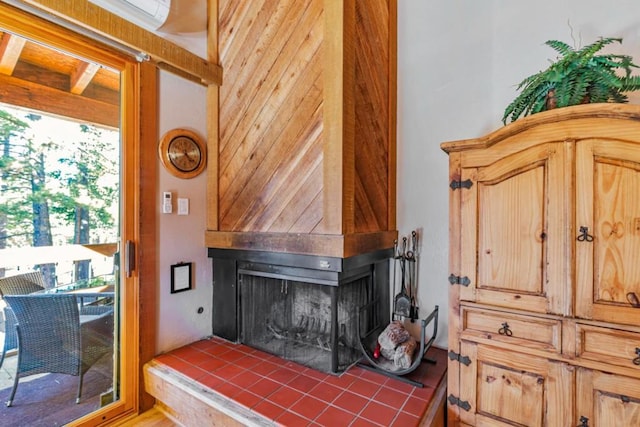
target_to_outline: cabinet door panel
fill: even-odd
[[[577,166],[576,227],[588,227],[593,238],[591,242],[583,240],[576,242],[577,268],[577,283],[581,283],[577,295],[577,316],[620,323],[636,323],[640,312],[640,307],[633,307],[632,302],[636,301],[640,304],[640,219],[640,152],[637,145],[616,141],[586,141],[577,148]]]
[[[546,359],[498,349],[463,341],[462,352],[470,357],[472,363],[468,366],[461,366],[461,400],[470,403],[470,411],[460,413],[462,420],[473,425],[522,426],[534,427],[539,426],[570,426],[570,415],[574,404],[573,399],[571,370],[564,364],[550,361]]]
[[[471,279],[469,287],[461,289],[461,299],[514,308],[525,307],[531,311],[562,314],[568,310],[562,304],[562,291],[565,281],[562,245],[566,234],[563,192],[567,190],[561,185],[550,186],[549,182],[562,183],[564,178],[563,167],[564,151],[560,144],[544,144],[510,155],[486,167],[463,169],[463,179],[470,179],[474,184],[462,198],[462,235],[466,237],[462,242],[462,274]]]
[[[479,413],[511,421],[517,425],[524,425],[541,426],[543,418],[544,377],[536,373],[519,370],[486,362],[481,362],[478,368],[478,385],[479,391],[477,399],[477,407]]]
[[[579,368],[577,375],[577,387],[579,395],[577,399],[576,426],[580,417],[587,417],[589,427],[640,426],[640,379],[632,378]]]
[[[478,196],[480,213],[478,228],[478,281],[479,286],[535,295],[539,295],[543,293],[542,272],[543,248],[541,235],[544,231],[545,204],[544,199],[544,168],[540,165],[507,177],[501,177],[494,182],[478,182]]]

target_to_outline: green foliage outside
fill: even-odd
[[[92,126],[34,114],[6,107],[0,108],[0,249],[14,247],[115,242],[117,238],[117,211],[119,192],[119,148],[117,132]],[[45,276],[56,273],[45,271]]]

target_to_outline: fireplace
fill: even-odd
[[[392,255],[391,249],[344,258],[258,251],[209,248],[209,256],[212,260],[214,276],[213,309],[213,334],[234,342],[238,342],[327,373],[340,373],[361,357],[358,345],[358,308],[372,302],[377,306],[378,318],[360,320],[389,323],[389,259]]]

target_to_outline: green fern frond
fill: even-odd
[[[549,90],[553,89],[553,86],[549,84],[545,84],[541,86],[528,86],[519,96],[515,98],[513,102],[508,105],[504,112],[502,120],[505,125],[508,118],[511,118],[512,122],[522,115],[527,116],[531,111],[531,99],[534,99],[536,103],[542,102],[543,107],[546,102],[546,95]]]
[[[514,101],[507,106],[503,115],[502,121],[505,125],[508,118],[511,118],[511,121],[513,121],[523,114],[524,110],[526,107],[527,103],[523,101],[519,96]]]
[[[626,94],[619,92],[615,92],[611,94],[610,93],[610,98],[611,102],[620,103],[626,103],[628,102],[628,98]]]
[[[508,118],[514,121],[522,115],[527,115],[542,111],[546,108],[546,100],[548,92],[554,88],[554,84],[544,80],[531,78],[526,82],[523,81],[519,86],[520,89],[524,83],[525,85],[520,95],[515,98],[513,102],[508,105],[503,115],[502,121],[505,125]]]
[[[537,98],[533,104],[527,110],[527,114],[534,114],[543,111],[547,109],[547,98],[546,93],[545,95]]]
[[[590,77],[595,81],[601,82],[603,84],[613,89],[617,90],[622,88],[622,81],[620,77],[615,74],[612,70],[591,70]]]
[[[629,101],[629,99],[627,95],[625,94],[620,94],[620,98],[619,100],[615,100],[615,102],[622,103],[628,103]]]
[[[633,63],[631,58],[627,56],[623,55],[603,55],[592,58],[588,65],[589,67],[602,69],[603,67],[612,71],[617,69],[622,70],[626,76],[630,75],[632,71],[632,68],[640,68],[635,64]]]
[[[544,43],[549,46],[559,53],[562,57],[565,57],[569,55],[575,51],[573,47],[561,41],[555,40],[548,40],[548,41]]]
[[[595,103],[606,102],[611,98],[613,94],[620,93],[616,90],[613,90],[607,85],[600,82],[594,82],[589,89],[589,102]]]
[[[626,73],[626,76],[630,76],[631,72],[632,72],[632,68],[640,68],[640,66],[636,65],[633,61],[631,57],[626,55],[616,55],[615,58],[619,60],[618,64],[620,64],[618,66],[624,69]]]
[[[624,92],[630,92],[640,90],[640,76],[627,76],[619,80],[621,84],[620,90]]]
[[[546,109],[547,99],[548,93],[553,90],[555,90],[555,85],[551,84],[546,84],[536,88],[536,90],[532,92],[532,97],[534,105],[530,106],[527,110],[527,114],[530,114],[534,112],[538,112]]]
[[[522,80],[516,88],[520,93],[506,108],[502,120],[505,125],[508,119],[514,121],[520,117],[543,111],[547,108],[547,94],[553,88],[556,107],[575,105],[586,102],[628,102],[625,92],[640,90],[640,76],[631,75],[632,68],[639,68],[628,55],[610,54],[595,55],[604,47],[612,43],[622,43],[622,38],[601,38],[578,50],[561,41],[551,39],[545,43],[561,56],[547,68]]]
[[[579,55],[583,60],[587,60],[591,58],[599,51],[605,46],[615,42],[622,43],[622,38],[601,38],[591,44],[586,46],[579,50]]]
[[[555,89],[556,107],[565,107],[569,105],[569,101],[572,97],[572,91],[575,85],[575,81],[580,77],[574,75],[574,79],[566,79],[562,81],[557,84]]]
[[[564,106],[572,105],[576,105],[584,102],[584,100],[588,97],[588,93],[591,83],[589,77],[584,75],[577,75],[575,79],[569,82],[566,103]]]
[[[524,87],[534,84],[538,81],[544,78],[544,74],[541,70],[541,72],[535,74],[523,80],[518,86],[518,90]]]

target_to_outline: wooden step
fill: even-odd
[[[195,365],[187,360],[203,354],[199,349],[214,345],[210,342],[201,341],[178,351],[179,356],[164,354],[146,364],[144,368],[145,390],[156,399],[156,407],[177,425],[189,427],[200,427],[205,425],[228,426],[256,426],[299,425],[304,416],[297,416],[303,408],[292,404],[278,412],[280,400],[271,401],[262,395],[250,393],[246,375],[250,378],[264,377],[259,374],[252,375],[252,367],[244,368],[238,365],[235,369],[219,370],[220,375],[203,375],[198,366],[203,364],[201,357],[196,357],[200,365]],[[444,349],[432,348],[429,354],[435,363],[425,363],[416,377],[424,386],[424,390],[399,383],[397,379],[389,380],[388,392],[404,401],[408,398],[415,399],[407,406],[397,407],[370,399],[373,404],[387,406],[402,425],[413,426],[445,427],[447,353]],[[277,369],[282,380],[311,381],[319,390],[335,393],[335,388],[347,387],[352,384],[359,387],[382,387],[387,381],[380,373],[367,371],[361,367],[353,367],[353,373],[344,373],[350,377],[341,382],[338,377],[320,381],[288,369]],[[326,403],[317,417],[306,417],[316,420],[317,425],[330,421],[344,400],[321,400]],[[225,350],[234,349],[225,357],[237,359],[240,351],[248,351],[246,346],[225,343],[219,339],[212,339],[220,341],[215,348],[224,357]],[[209,354],[207,360],[233,367],[233,363],[228,363]],[[362,423],[368,423],[367,418],[342,411]],[[285,395],[289,389],[295,394],[297,390],[283,385],[280,389]],[[281,360],[282,366],[295,368],[295,363]],[[269,355],[269,361],[262,361],[273,366],[276,359]],[[272,393],[259,386],[255,391],[260,392]],[[343,398],[357,397],[353,392]],[[234,378],[244,377],[235,385]],[[246,391],[238,393],[238,387]],[[306,403],[313,404],[313,398]],[[308,369],[298,366],[298,370]],[[327,375],[318,373],[322,378]]]
[[[245,407],[197,383],[167,366],[152,360],[145,365],[144,374],[145,390],[157,400],[156,406],[162,409],[168,417],[185,426],[195,426],[212,425],[228,427],[257,426],[273,426],[274,422],[252,412]]]

